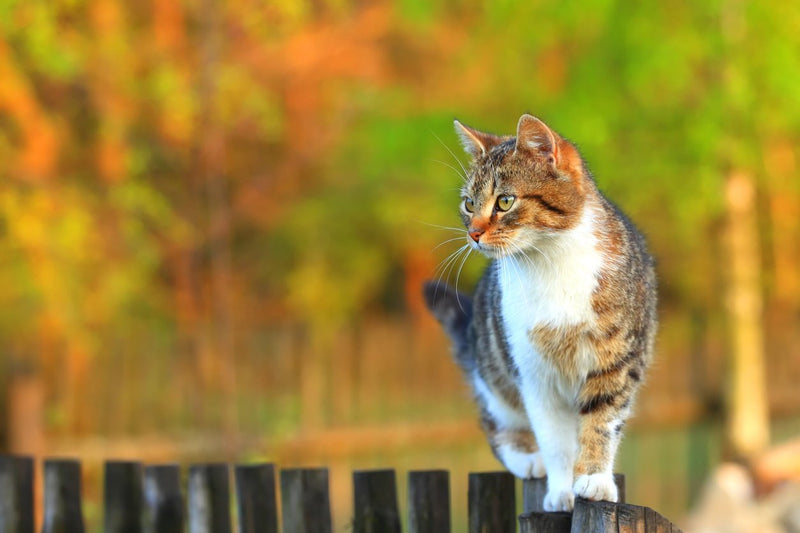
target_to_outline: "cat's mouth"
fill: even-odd
[[[470,243],[473,249],[492,259],[499,259],[503,257],[511,255],[512,253],[509,248],[501,243],[481,242],[476,242],[470,239]]]

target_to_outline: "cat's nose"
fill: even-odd
[[[468,232],[470,237],[477,243],[482,235],[485,233],[485,230],[480,228],[470,228],[469,232]]]

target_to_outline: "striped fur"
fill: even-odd
[[[479,132],[456,122],[456,128],[474,161],[462,193],[461,214],[472,248],[492,258],[472,298],[432,282],[425,287],[426,302],[453,341],[456,359],[473,389],[481,413],[483,429],[496,456],[513,473],[522,478],[548,476],[547,510],[571,510],[575,496],[616,501],[617,495],[612,475],[614,459],[625,423],[652,356],[656,323],[656,284],[653,264],[643,238],[630,221],[600,193],[574,146],[532,116],[524,115],[519,121],[516,137],[502,137]],[[515,197],[509,209],[501,209],[497,199],[508,195]]]

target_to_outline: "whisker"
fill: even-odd
[[[531,269],[538,271],[538,266],[522,248],[519,244],[512,242],[509,243],[514,247],[515,255],[521,256],[522,258]]]
[[[527,301],[529,296],[528,290],[526,292],[519,266],[516,259],[516,254],[507,255],[506,259],[512,264],[519,286],[519,291],[523,294],[526,301],[526,306],[531,303]],[[512,247],[519,248],[516,244],[512,242],[507,243]]]
[[[469,244],[467,243],[453,252],[444,259],[437,268],[434,275],[437,275],[437,288],[442,279],[446,271],[452,271],[452,267],[458,259],[461,253],[463,253],[465,249],[469,248]]]
[[[431,249],[431,251],[435,251],[436,250],[442,246],[448,243],[461,240],[465,237],[461,236],[458,236],[460,237],[456,237],[448,239],[440,243]]]
[[[552,262],[548,256],[539,248],[532,244],[529,245],[544,258],[549,264],[551,268],[555,268]]]
[[[455,154],[435,133],[434,136],[450,154],[456,161],[463,172],[461,175],[464,181],[467,182],[469,173],[460,160]]]
[[[466,232],[466,229],[463,227],[453,227],[440,225],[426,222],[417,220],[419,221],[415,221],[421,224],[439,229],[446,230],[450,230],[460,232]]]
[[[452,271],[452,266],[448,270],[448,266],[453,264],[468,245],[467,243],[450,254],[445,259],[440,262],[435,271],[434,274],[436,281],[434,292],[434,299],[438,295],[438,291],[446,272],[453,272]],[[449,273],[447,277],[449,278]]]
[[[457,272],[455,285],[456,287],[456,297],[460,310],[464,311],[463,307],[460,301],[458,289],[458,285],[460,277],[461,272],[466,262],[470,255],[473,250],[471,246],[467,245],[467,252],[464,256]]]
[[[462,170],[460,170],[454,166],[446,162],[436,159],[432,159],[431,161],[441,164],[449,168],[455,172],[461,179],[465,181],[467,180],[467,176],[466,176],[462,173],[463,169],[463,167],[462,166]]]

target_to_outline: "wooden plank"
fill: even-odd
[[[354,516],[353,527],[354,533],[400,533],[400,517],[398,509],[395,472],[392,468],[382,470],[371,470],[357,471],[353,473]]]
[[[34,533],[33,483],[33,470],[34,466],[33,459],[29,457],[2,455],[0,459],[0,532],[17,533]]]
[[[489,472],[485,473],[470,473],[468,480],[469,533],[516,533],[517,521],[515,493],[515,477],[508,472]]]
[[[145,527],[145,533],[167,533],[182,532],[184,527],[184,504],[180,484],[180,470],[178,465],[169,464],[167,465],[153,465],[145,467],[144,474],[144,493],[147,509]]]
[[[44,520],[42,533],[83,533],[85,529],[81,506],[81,469],[79,461],[67,459],[50,459],[44,461]]]
[[[543,503],[547,490],[547,477],[542,478],[536,478],[523,480],[523,513],[539,513],[544,512]]]
[[[253,465],[236,465],[235,470],[237,501],[237,508],[239,520],[239,533],[278,533],[278,527],[275,478],[275,469],[273,464],[257,464]]]
[[[669,520],[652,509],[647,507],[644,508],[645,524],[645,530],[649,533],[680,533],[680,529],[669,521]]]
[[[572,521],[572,514],[568,512],[531,512],[520,515],[519,519],[520,533],[570,533]]]
[[[285,469],[280,471],[281,501],[284,533],[330,533],[332,529],[329,493],[328,471],[325,467],[315,469]]]
[[[547,491],[547,477],[523,480],[523,513],[544,512],[543,501]],[[618,503],[625,503],[626,499],[625,482],[625,475],[620,473],[614,473],[614,480],[618,490]]]
[[[433,470],[429,471],[410,471],[408,477],[409,533],[451,533],[451,517],[450,494],[449,472],[445,470]]]
[[[618,498],[617,503],[622,504],[626,503],[626,488],[625,475],[621,473],[615,473],[613,475],[615,483],[617,487],[618,493]]]
[[[188,485],[188,520],[190,533],[231,533],[229,477],[229,469],[227,464],[218,463],[190,465]]]
[[[106,461],[104,479],[104,533],[140,533],[142,529],[143,501],[143,484],[141,464],[137,462],[115,461]]]
[[[645,508],[640,506],[626,504],[617,506],[617,527],[619,533],[645,533],[649,530],[646,529]]]
[[[610,502],[603,501],[593,502],[578,497],[575,502],[575,507],[573,513],[571,532],[575,533],[596,532],[617,532],[617,504]]]

